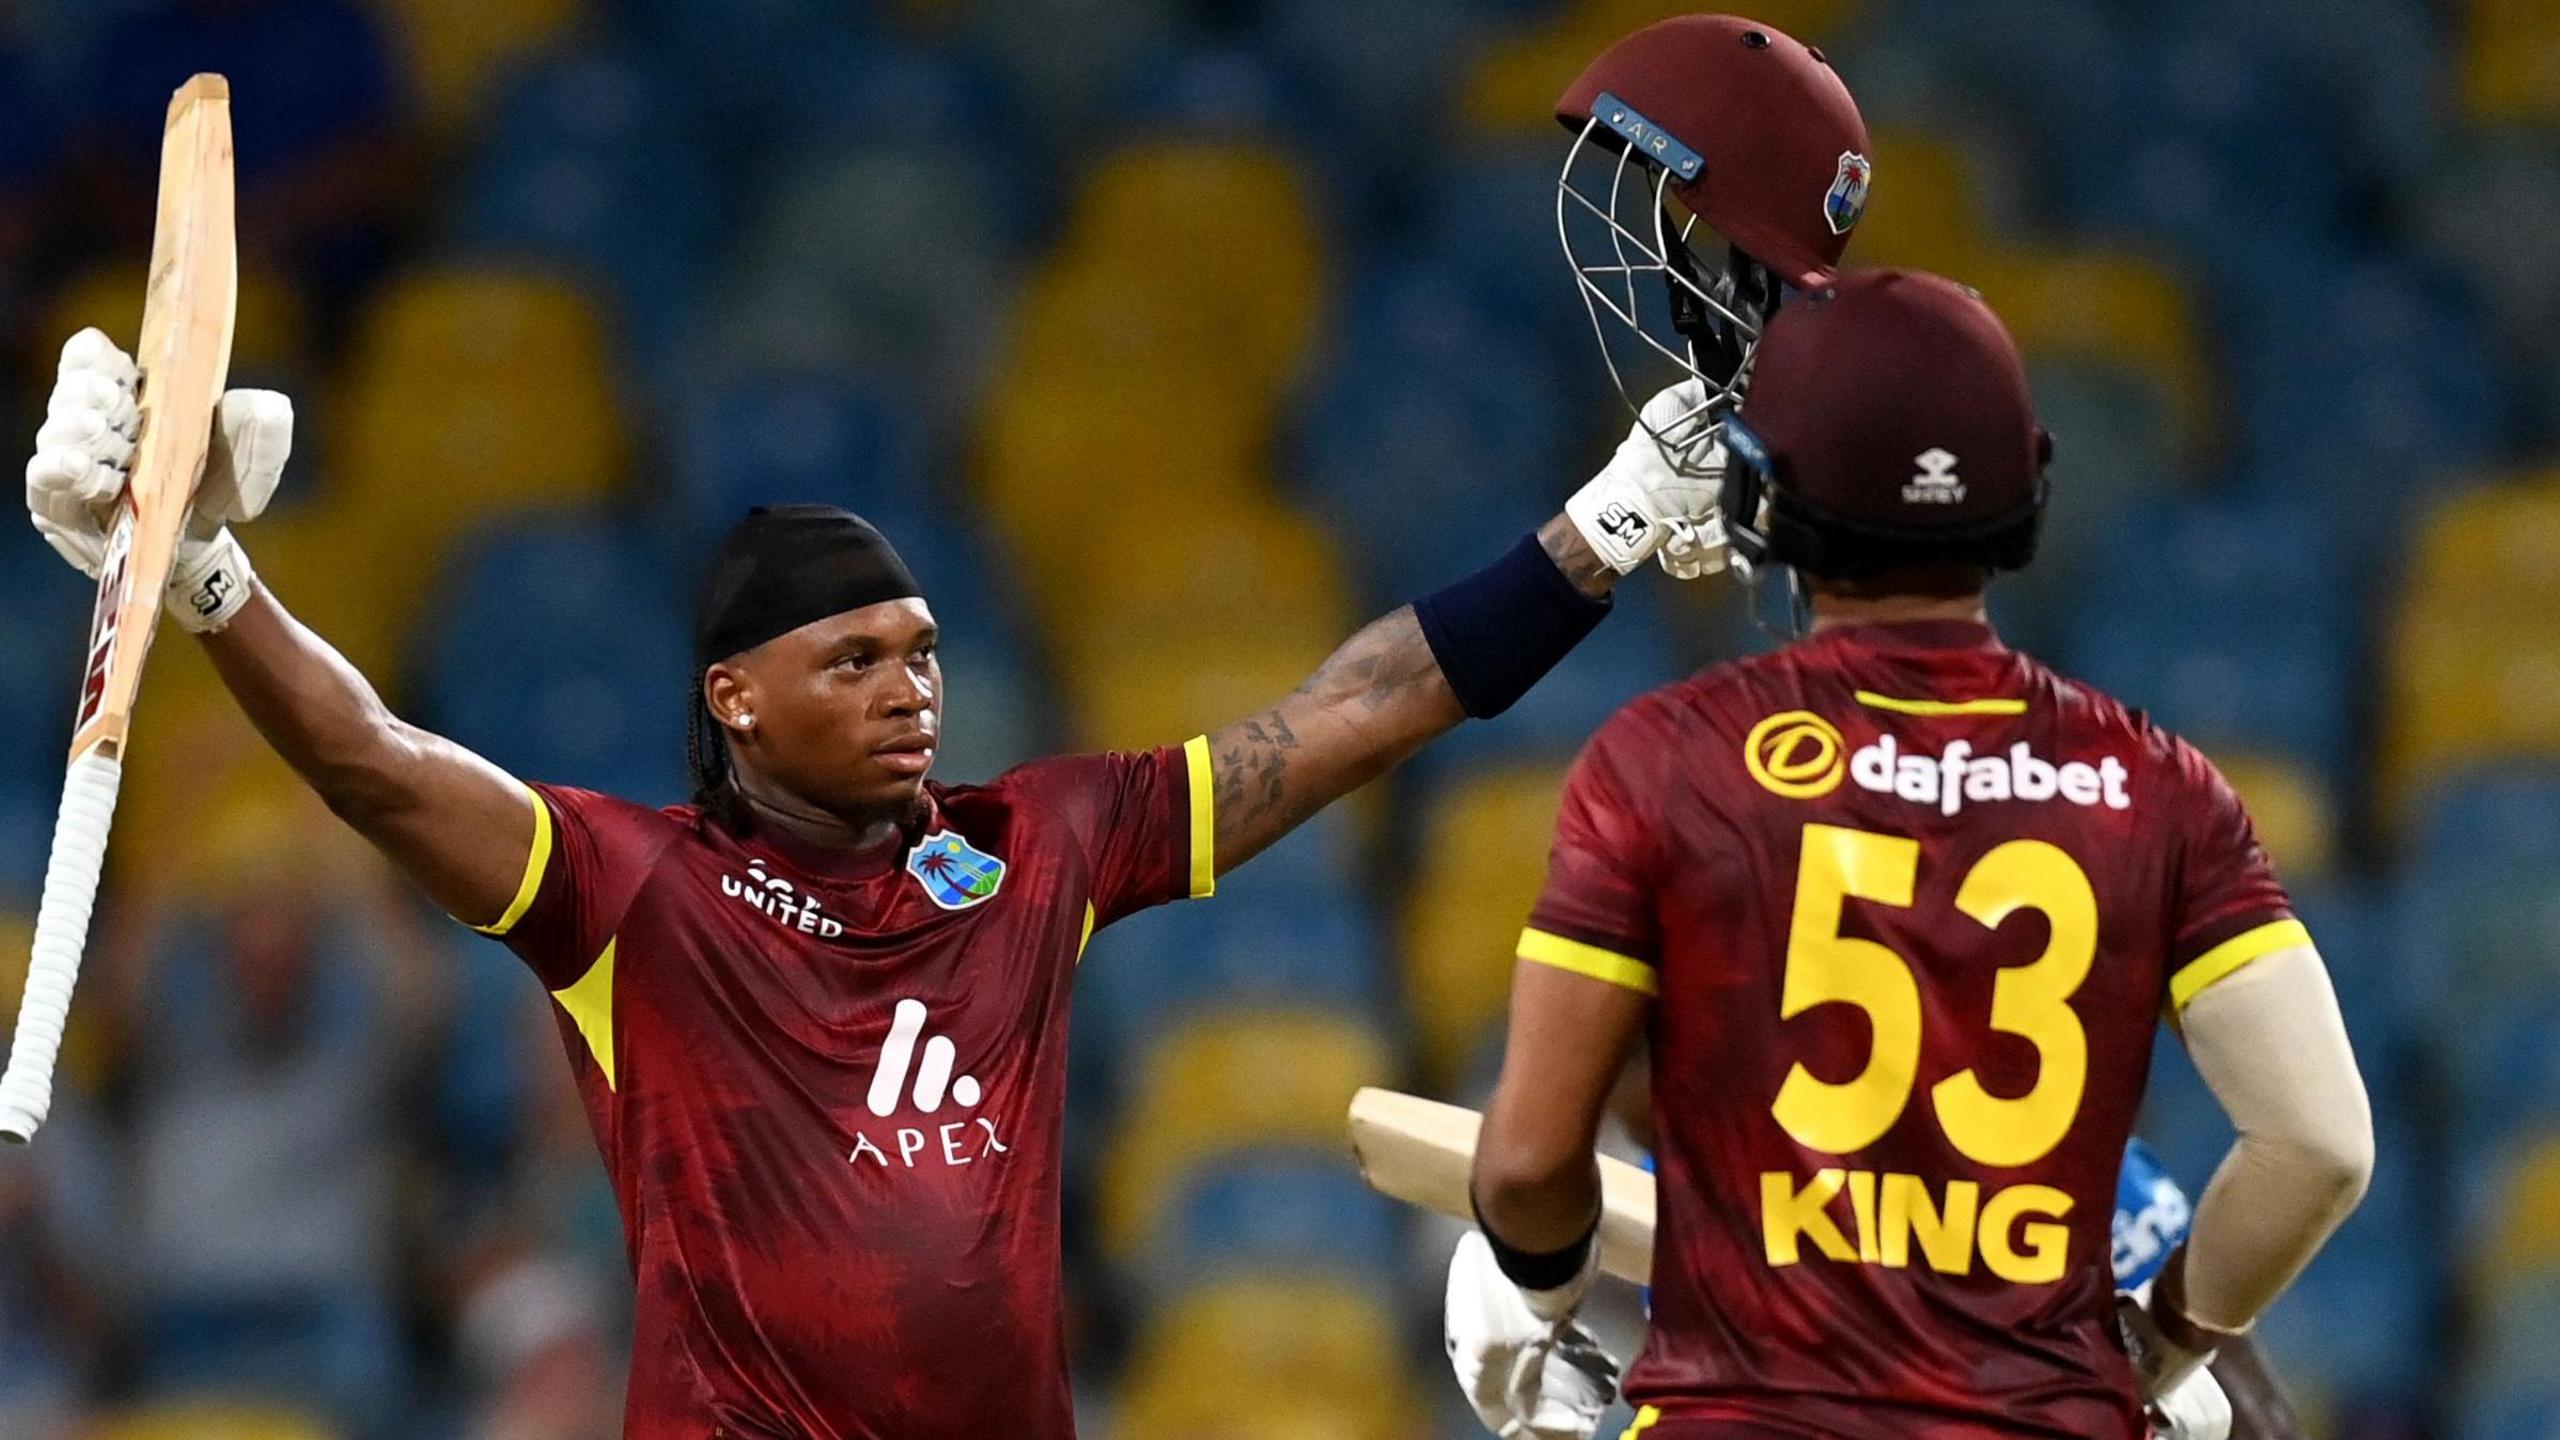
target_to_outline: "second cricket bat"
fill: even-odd
[[[61,803],[39,907],[28,974],[7,1069],[0,1077],[0,1138],[21,1143],[31,1139],[49,1111],[54,1070],[99,883],[135,698],[182,528],[205,467],[215,410],[227,378],[236,299],[233,150],[228,83],[221,75],[200,74],[173,95],[164,130],[154,238],[138,347],[140,422],[130,483],[117,504],[103,561]]]
[[[1469,1183],[1482,1116],[1474,1110],[1369,1086],[1355,1094],[1348,1116],[1352,1146],[1368,1185],[1382,1194],[1460,1219],[1473,1219]],[[1599,1158],[1604,1202],[1598,1237],[1602,1270],[1640,1285],[1650,1283],[1656,1219],[1655,1177],[1632,1165],[1606,1156]]]

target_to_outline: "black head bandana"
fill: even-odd
[[[921,596],[920,587],[890,542],[869,522],[840,508],[812,503],[754,508],[731,530],[712,563],[702,591],[695,632],[696,669],[741,653],[816,620],[886,601]]]

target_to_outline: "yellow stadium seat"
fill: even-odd
[[[2523,757],[2547,760],[2560,756],[2560,614],[2491,613],[2488,620],[2451,599],[2441,604],[2425,590],[2406,596],[2390,642],[2383,791],[2388,812],[2405,819],[2409,803],[2433,778],[2466,765]]]
[[[402,590],[426,583],[442,544],[478,522],[524,508],[587,502],[618,484],[630,447],[610,365],[603,321],[583,293],[560,280],[501,271],[418,272],[384,294],[363,328],[347,387],[334,416],[334,467],[347,501],[370,529],[374,543],[366,547],[389,584]]]
[[[1360,1086],[1390,1082],[1396,1069],[1391,1049],[1376,1031],[1337,1015],[1268,1010],[1218,1015],[1190,1023],[1167,1035],[1145,1056],[1104,1175],[1102,1196],[1107,1243],[1124,1256],[1143,1242],[1177,1175],[1206,1158],[1256,1146],[1296,1144],[1340,1149],[1347,1104]]]
[[[1161,292],[1154,304],[1193,307],[1195,324],[1219,329],[1210,363],[1235,366],[1254,383],[1274,391],[1294,377],[1323,318],[1325,294],[1324,240],[1296,167],[1281,150],[1249,146],[1156,142],[1124,148],[1101,162],[1074,203],[1057,265],[1067,271],[1114,275]]]
[[[1436,1077],[1453,1079],[1486,1028],[1506,1012],[1517,937],[1542,884],[1563,778],[1560,770],[1522,769],[1496,772],[1458,785],[1432,805],[1420,845],[1421,862],[1403,913],[1407,988],[1427,1062]]]
[[[1237,1277],[1184,1295],[1151,1317],[1129,1371],[1122,1440],[1400,1440],[1424,1432],[1396,1314],[1376,1294],[1347,1283],[1273,1275]]]
[[[1985,249],[1979,184],[1970,156],[1960,147],[1940,137],[1904,130],[1874,133],[1876,193],[1892,202],[1872,204],[1858,224],[1853,258],[1861,265],[1914,267],[1963,278]]]
[[[2516,1282],[2560,1275],[2560,1135],[2539,1140],[2524,1150],[2502,1182],[2483,1245],[2471,1259],[2477,1285],[2490,1295]]]
[[[1463,109],[1472,127],[1484,132],[1553,130],[1555,101],[1590,62],[1622,36],[1657,21],[1693,11],[1696,7],[1667,0],[1584,0],[1547,23],[1492,47],[1477,63],[1464,85]],[[1861,7],[1856,0],[1767,0],[1750,8],[1752,16],[1808,44],[1821,44]]]
[[[170,1401],[142,1405],[114,1412],[93,1423],[84,1434],[84,1440],[336,1440],[337,1432],[315,1417],[291,1409],[215,1399],[195,1401]]]
[[[2459,63],[2462,105],[2472,119],[2490,123],[2549,124],[2560,120],[2560,5],[2547,0],[2467,0]]]
[[[588,9],[584,0],[389,0],[388,8],[404,43],[430,124],[449,132],[471,121],[483,107],[494,82],[504,74],[507,64],[573,30]]]
[[[2215,422],[2201,340],[2189,291],[2177,274],[2142,257],[2098,251],[1986,252],[1951,271],[1952,277],[1976,287],[2029,355],[2080,356],[2117,361],[2155,376],[2177,407],[2181,424],[2191,444],[2205,436]]]
[[[1069,590],[1046,608],[1052,637],[1069,674],[1098,674],[1117,658],[1134,653],[1203,652],[1250,633],[1262,645],[1307,649],[1320,657],[1349,634],[1354,623],[1353,601],[1330,531],[1288,506],[1255,496],[1204,496],[1196,503],[1139,507],[1107,506],[1080,527]]]
[[[1147,651],[1133,648],[1091,672],[1065,675],[1079,745],[1095,748],[1124,748],[1174,744],[1266,708],[1295,688],[1323,660],[1331,646],[1286,639],[1271,643],[1258,634],[1205,635],[1177,650]]]
[[[2315,771],[2294,760],[2274,754],[2217,754],[2212,757],[2247,806],[2255,822],[2262,844],[2284,875],[2300,884],[2327,875],[2335,861],[2338,821],[2326,784]]]
[[[311,339],[308,308],[287,274],[251,264],[239,274],[231,368],[235,384],[266,376],[300,374],[309,358]],[[91,269],[63,285],[50,299],[42,332],[46,343],[55,345],[83,327],[96,326],[130,350],[138,337],[146,287],[146,268],[141,262]]]
[[[2470,615],[2512,611],[2529,615],[2548,613],[2560,602],[2560,474],[2457,494],[2440,504],[2426,521],[2408,585],[2437,605],[2452,601]]]

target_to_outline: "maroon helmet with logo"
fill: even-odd
[[[1741,397],[1761,325],[1788,287],[1810,288],[1828,280],[1865,206],[1872,171],[1869,136],[1855,102],[1822,53],[1767,25],[1731,15],[1690,15],[1665,20],[1628,35],[1596,59],[1558,101],[1557,117],[1577,135],[1558,184],[1558,229],[1617,387],[1639,415],[1656,382],[1630,371],[1648,352],[1704,386],[1705,397],[1677,444],[1658,433],[1674,457],[1713,434],[1713,420]],[[1618,352],[1631,342],[1637,347],[1624,369]]]
[[[1851,272],[1801,296],[1771,320],[1756,359],[1752,388],[1724,429],[1730,455],[1721,504],[1733,553],[1745,564],[1777,563],[1831,579],[1856,580],[1901,566],[1954,564],[1994,571],[2021,568],[2031,560],[2045,497],[2051,442],[2037,422],[2023,358],[2003,323],[1974,290],[1917,270]]]

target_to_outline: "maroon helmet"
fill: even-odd
[[[1777,563],[1831,579],[1855,580],[1901,566],[1955,564],[1995,571],[2021,568],[2030,561],[2046,496],[2051,444],[2037,421],[2022,356],[2002,322],[1970,287],[1916,270],[1851,272],[1799,297],[1770,320],[1757,354],[1751,391],[1724,428],[1729,455],[1721,504],[1732,551],[1743,564]]]
[[[1872,171],[1868,133],[1854,100],[1823,54],[1770,26],[1731,15],[1689,15],[1658,22],[1623,38],[1592,63],[1561,97],[1557,117],[1577,135],[1558,184],[1558,231],[1618,388],[1638,414],[1656,385],[1621,368],[1617,350],[1630,338],[1652,353],[1704,386],[1705,398],[1679,446],[1657,433],[1674,455],[1712,432],[1712,415],[1739,400],[1763,320],[1779,304],[1785,286],[1811,288],[1827,281],[1865,207]],[[1665,282],[1659,295],[1639,278],[1655,274]],[[1723,253],[1699,247],[1720,236]]]

